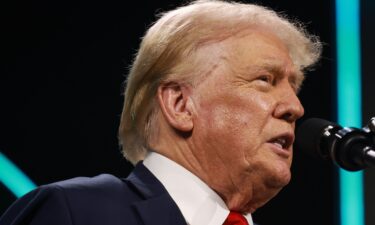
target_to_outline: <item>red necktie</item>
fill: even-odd
[[[245,217],[241,214],[237,212],[231,211],[227,218],[223,224],[224,225],[249,225]]]

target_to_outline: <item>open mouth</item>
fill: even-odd
[[[268,141],[270,143],[278,147],[278,148],[286,150],[290,149],[291,145],[293,144],[294,136],[294,135],[287,133],[289,134],[285,134],[279,135],[275,137]]]

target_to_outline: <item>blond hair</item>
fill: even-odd
[[[161,83],[174,80],[193,83],[195,77],[191,76],[191,70],[197,69],[183,61],[194,54],[197,48],[204,43],[211,40],[222,40],[252,26],[259,26],[266,29],[274,34],[284,43],[288,50],[293,63],[301,70],[313,65],[320,58],[321,44],[317,37],[307,34],[301,25],[290,21],[273,11],[258,5],[216,0],[199,0],[165,13],[149,28],[144,37],[127,78],[124,104],[119,131],[119,139],[122,146],[124,156],[134,164],[143,159],[149,148],[150,139],[156,137],[159,129],[155,123],[159,109],[155,99],[157,88]]]

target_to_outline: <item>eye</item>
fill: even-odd
[[[273,77],[269,75],[262,75],[258,77],[257,80],[259,80],[263,82],[270,83],[268,84],[273,84]]]

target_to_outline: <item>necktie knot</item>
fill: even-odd
[[[249,225],[245,217],[241,214],[237,212],[233,211],[231,211],[224,223],[223,225]]]

